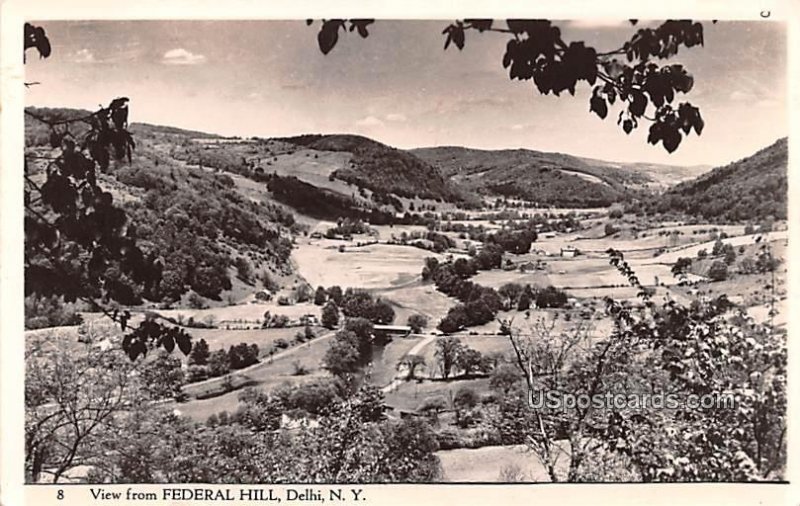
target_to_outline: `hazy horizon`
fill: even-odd
[[[283,137],[313,133],[362,135],[401,149],[453,146],[490,150],[522,148],[614,162],[660,164],[676,166],[719,166],[744,158],[788,135],[785,25],[772,22],[705,22],[705,46],[682,50],[672,61],[683,63],[695,78],[695,88],[677,101],[689,101],[700,108],[707,125],[701,137],[690,135],[673,155],[646,142],[647,123],[627,137],[616,124],[614,107],[604,121],[588,111],[589,84],[579,85],[575,96],[541,96],[531,82],[510,81],[500,62],[507,39],[498,33],[468,33],[464,50],[442,50],[444,20],[428,21],[375,21],[366,40],[347,32],[329,55],[321,55],[315,38],[320,23],[308,28],[303,21],[46,21],[37,23],[46,29],[54,49],[50,59],[28,58],[25,80],[43,83],[26,90],[26,105],[94,109],[118,96],[131,97],[131,121],[178,127],[226,136],[254,137]],[[584,40],[602,50],[617,48],[636,31],[627,23],[580,21],[558,21],[565,40]]]

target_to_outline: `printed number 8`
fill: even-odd
[[[63,500],[64,498],[64,493],[63,489],[59,489],[57,493],[57,499],[59,500]]]

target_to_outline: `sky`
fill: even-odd
[[[225,135],[270,137],[314,133],[357,133],[400,148],[452,145],[486,149],[526,148],[615,161],[717,166],[743,158],[788,134],[786,26],[775,22],[705,22],[705,46],[682,50],[672,61],[683,64],[696,79],[692,92],[679,98],[699,107],[706,123],[702,136],[689,135],[674,154],[646,143],[646,124],[627,137],[616,124],[617,105],[604,121],[589,112],[590,85],[582,81],[575,96],[540,95],[532,81],[511,81],[501,63],[508,35],[468,32],[464,50],[443,49],[445,21],[375,21],[366,40],[353,33],[341,34],[337,45],[327,56],[321,53],[315,41],[320,22],[308,27],[304,21],[46,21],[33,23],[45,27],[54,50],[49,59],[39,59],[31,50],[25,68],[27,80],[42,83],[26,90],[26,105],[95,109],[119,96],[130,97],[130,120],[181,127]],[[636,31],[627,21],[557,20],[564,41],[582,40],[602,51],[616,49]]]

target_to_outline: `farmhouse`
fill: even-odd
[[[576,248],[572,246],[561,247],[560,253],[562,257],[574,257],[578,255],[580,251]]]
[[[403,325],[374,325],[373,329],[376,337],[406,337],[411,334],[411,327]]]

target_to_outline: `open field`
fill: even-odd
[[[279,314],[285,315],[292,319],[297,319],[304,315],[309,314],[319,317],[321,313],[321,307],[309,302],[292,305],[282,306],[273,300],[269,302],[247,303],[229,306],[201,309],[182,309],[160,310],[156,311],[161,315],[174,318],[181,316],[186,319],[192,317],[197,321],[204,321],[210,317],[219,326],[224,326],[227,322],[232,324],[244,322],[260,328],[264,313],[268,310],[272,315]]]
[[[490,271],[481,271],[471,279],[480,285],[492,287],[496,289],[507,283],[518,283],[523,285],[528,284],[538,287],[545,287],[553,284],[549,276],[546,271],[530,271],[523,273],[517,270],[509,271],[499,270],[495,269]]]
[[[386,404],[396,410],[415,411],[422,401],[429,397],[443,397],[448,403],[459,388],[466,387],[472,388],[477,392],[486,392],[489,388],[489,380],[485,378],[477,379],[442,381],[426,381],[420,382],[414,381],[404,382],[395,390],[385,395]]]
[[[285,382],[292,384],[299,384],[322,378],[330,378],[329,373],[320,366],[323,357],[329,346],[329,338],[334,334],[330,333],[283,352],[277,358],[265,359],[248,369],[234,373],[247,380],[257,389],[268,391]],[[239,403],[238,398],[240,391],[232,391],[215,397],[201,400],[195,399],[175,405],[182,413],[198,421],[202,421],[212,414],[224,410],[235,411]],[[203,396],[206,392],[219,389],[224,379],[216,378],[211,381],[187,385],[183,391],[192,396]],[[296,362],[305,367],[309,373],[300,376],[294,375]]]
[[[511,446],[490,446],[474,449],[465,448],[439,451],[435,454],[440,458],[443,472],[443,482],[502,482],[500,475],[504,468],[519,467],[519,481],[526,482],[551,482],[545,468],[536,454],[523,445],[513,445]],[[555,466],[559,475],[566,473],[568,466],[569,459],[562,455]]]
[[[788,240],[788,231],[776,231],[765,234],[759,234],[745,235],[727,238],[722,240],[723,243],[735,246],[754,244],[757,238],[761,236],[761,242],[767,241],[767,242]],[[659,256],[658,260],[662,262],[674,263],[679,257],[696,257],[698,252],[702,249],[706,249],[709,253],[714,246],[714,240],[694,245],[681,249],[669,251]]]
[[[428,328],[434,328],[440,319],[444,317],[449,309],[457,304],[457,300],[437,291],[432,282],[409,286],[396,289],[385,290],[376,292],[377,295],[389,301],[392,305],[396,315],[395,324],[405,324],[409,316],[413,314],[421,314],[427,317],[429,322]]]
[[[428,232],[428,230],[425,226],[419,225],[374,225],[370,227],[378,233],[377,238],[381,241],[387,241],[393,238],[399,239],[402,233],[404,232],[408,234],[416,233],[420,233],[424,234]]]
[[[443,257],[432,252],[409,246],[378,244],[360,247],[355,247],[352,243],[322,239],[299,242],[292,252],[292,257],[298,267],[299,273],[313,286],[328,286],[355,287],[369,289],[391,288],[411,282],[419,278],[425,257]],[[345,252],[338,251],[339,245],[344,245]]]
[[[489,355],[497,353],[503,354],[514,351],[507,336],[492,335],[488,336],[457,335],[462,344],[478,351],[483,355]],[[435,341],[423,350],[422,355],[426,362],[427,366],[424,372],[427,377],[432,374],[437,378],[441,378],[441,372],[438,366],[435,354],[436,350]]]
[[[261,357],[268,356],[268,351],[276,340],[281,339],[291,342],[297,332],[303,332],[303,327],[292,327],[288,328],[278,328],[242,330],[208,329],[187,329],[195,340],[206,339],[211,352],[220,349],[226,350],[231,346],[241,343],[254,344],[258,345]],[[321,335],[327,331],[324,327],[313,327],[312,329],[316,335]]]

